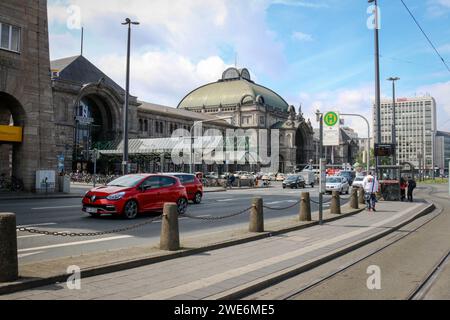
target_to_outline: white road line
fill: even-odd
[[[18,235],[17,239],[25,239],[27,238],[42,237],[47,235],[36,234],[35,235],[19,236]],[[57,232],[64,233],[70,233],[70,231],[59,231]]]
[[[117,240],[129,238],[131,238],[134,236],[124,235],[123,236],[119,236],[106,238],[90,240],[82,241],[52,245],[39,247],[22,249],[18,250],[18,253],[28,252],[40,250],[50,249],[63,247],[74,246],[89,244],[101,242]]]
[[[217,200],[217,202],[227,202],[234,201],[234,199],[226,199],[222,200]]]
[[[58,223],[44,223],[40,224],[34,224],[19,226],[16,227],[18,228],[25,228],[32,227],[47,226],[55,225]]]
[[[36,252],[24,254],[19,254],[18,257],[19,259],[22,258],[38,254],[42,253],[44,251],[38,251],[40,252]]]
[[[44,210],[59,209],[76,208],[80,208],[81,211],[81,205],[74,205],[72,206],[66,206],[50,207],[43,207],[35,208],[31,208],[31,210]]]
[[[389,218],[373,224],[372,225],[359,228],[354,231],[343,234],[326,240],[318,241],[306,247],[253,263],[242,267],[231,269],[222,273],[219,273],[209,277],[187,283],[174,287],[152,293],[136,300],[163,300],[182,294],[210,286],[239,276],[260,269],[285,261],[289,260],[308,253],[321,249],[325,247],[351,238],[357,236],[385,225],[408,214],[421,205],[417,205],[404,212],[399,213]]]

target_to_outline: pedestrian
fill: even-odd
[[[407,186],[408,192],[408,200],[409,202],[413,202],[413,195],[414,191],[417,186],[416,182],[413,177],[409,177],[408,180],[408,188]]]
[[[370,172],[365,178],[363,181],[363,186],[365,193],[365,198],[367,205],[367,210],[376,212],[376,192],[378,191],[379,187],[378,181],[376,177]]]
[[[408,186],[407,181],[402,177],[400,180],[401,199],[401,200],[403,203],[406,199],[406,190]]]

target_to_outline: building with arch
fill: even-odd
[[[47,1],[3,0],[0,3],[0,68],[0,175],[7,177],[13,176],[23,181],[26,190],[34,190],[36,185],[36,170],[55,170],[57,162],[54,139],[55,128],[54,123],[53,96],[49,73],[50,67],[49,54],[47,12]]]
[[[276,129],[280,131],[280,139],[279,143],[280,153],[280,172],[291,172],[298,167],[306,166],[314,157],[314,146],[313,142],[314,132],[310,121],[304,118],[301,108],[297,114],[295,107],[290,105],[278,94],[272,90],[252,81],[250,72],[246,69],[229,68],[223,72],[221,79],[216,82],[210,83],[195,89],[182,99],[177,108],[203,114],[227,117],[232,117],[234,123],[238,128],[270,131]]]

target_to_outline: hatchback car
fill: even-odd
[[[304,178],[302,176],[296,175],[291,175],[293,176],[288,176],[283,182],[283,189],[289,188],[294,189],[294,188],[298,189],[299,188],[304,188],[306,187],[306,183]]]
[[[365,178],[364,176],[357,176],[353,182],[352,187],[355,188],[363,188],[363,182]]]
[[[332,177],[327,177],[326,182],[326,192],[328,193],[332,193],[333,191],[337,191],[341,194],[345,194],[343,193],[349,194],[350,185],[345,177],[337,176],[330,176]]]
[[[111,182],[105,186],[95,188],[87,192],[82,201],[83,207],[83,211],[93,216],[110,215],[115,215],[122,216],[127,219],[135,219],[139,213],[162,210],[165,203],[176,203],[178,208],[178,214],[185,214],[188,204],[188,198],[186,189],[181,183],[179,179],[175,177],[160,175],[136,174],[132,175],[123,176]]]
[[[201,181],[193,174],[179,173],[167,173],[168,176],[173,176],[179,179],[181,183],[186,189],[188,200],[193,202],[195,204],[199,204],[202,202],[203,194],[203,185]]]

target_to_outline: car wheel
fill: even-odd
[[[183,198],[180,198],[177,202],[177,207],[179,216],[180,215],[182,215],[186,213],[188,204],[187,199]]]
[[[138,213],[138,205],[136,201],[132,200],[127,202],[124,208],[124,217],[129,220],[134,219],[137,217]]]
[[[194,199],[194,203],[196,204],[200,204],[202,200],[202,194],[199,192],[198,191],[195,195]]]

